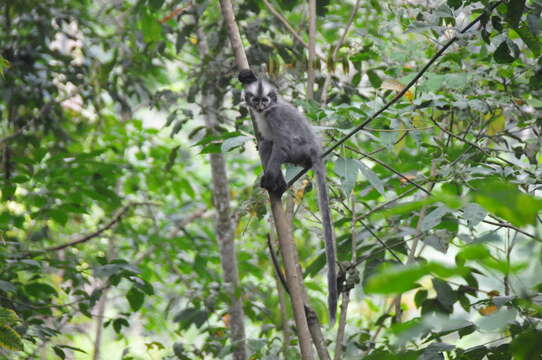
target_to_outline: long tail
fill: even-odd
[[[324,235],[328,270],[327,279],[328,277],[328,306],[331,324],[334,324],[336,317],[338,292],[337,287],[336,261],[335,248],[329,205],[329,199],[326,181],[326,171],[322,159],[318,157],[313,166],[314,170],[316,171],[317,179],[319,206],[321,214],[324,231]]]

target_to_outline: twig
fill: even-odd
[[[335,63],[338,52],[343,45],[345,41],[347,35],[352,25],[361,4],[361,0],[357,0],[355,4],[346,27],[343,32],[339,41],[335,47],[332,54],[331,61],[333,63]],[[331,73],[328,69],[324,82],[321,95],[321,104],[323,105],[327,102],[328,94],[327,93],[331,78]]]
[[[343,342],[346,323],[346,317],[349,303],[350,299],[350,289],[348,288],[342,292],[342,300],[340,309],[339,322],[337,334],[336,338],[334,360],[340,360],[342,353]],[[351,229],[351,264],[354,264],[356,259],[356,234],[355,230],[356,216],[356,204],[354,201],[354,196],[350,193],[351,207],[352,216]],[[345,280],[348,275],[348,271],[345,269]]]
[[[311,101],[314,97],[315,71],[314,64],[315,66],[316,50],[315,52],[316,42],[316,0],[309,0],[309,38],[308,57],[307,84],[306,99]]]
[[[121,208],[115,213],[110,221],[105,225],[99,228],[95,231],[80,238],[57,246],[47,248],[40,251],[41,252],[51,252],[60,250],[80,244],[88,241],[100,235],[107,230],[111,228],[120,221],[123,216],[128,210],[130,207],[149,203],[136,202],[132,202],[125,205]]]
[[[208,209],[204,208],[200,208],[202,209],[197,210],[191,214],[190,214],[181,220],[176,227],[170,234],[169,237],[174,237],[190,223],[199,218],[204,216],[208,211]]]
[[[455,36],[447,42],[426,64],[410,82],[391,100],[361,124],[330,147],[322,154],[322,158],[328,155],[354,135],[361,130],[390,107],[396,103],[425,73],[429,68],[459,37]],[[460,32],[461,35],[466,32],[482,19],[481,18],[494,9],[504,1],[502,0],[495,3],[484,12],[477,17],[462,30]],[[288,186],[290,186],[308,171],[310,168],[304,168],[295,176],[289,181]]]
[[[179,15],[192,6],[192,2],[189,2],[186,6],[177,8],[167,15],[165,16],[161,19],[159,21],[160,24],[164,24],[165,23],[174,17],[178,16]]]
[[[298,42],[308,49],[309,45],[302,39],[298,32],[299,31],[294,30],[293,28],[280,12],[275,9],[272,4],[270,4],[268,0],[263,0],[263,2],[266,7],[282,24]]]
[[[411,184],[428,195],[431,195],[431,193],[420,185],[415,182],[392,167],[388,165],[382,161],[368,154],[364,153],[360,151],[359,153],[364,156],[377,163],[391,172],[397,175],[407,182]]]

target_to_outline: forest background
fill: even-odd
[[[113,1],[49,0],[0,1],[0,359],[294,359],[298,358],[371,359],[540,359],[542,354],[542,246],[539,187],[542,113],[541,1],[414,1],[328,1],[245,0],[233,2],[235,18],[224,17],[230,1],[117,0]],[[311,333],[311,341],[322,340],[315,354],[300,353],[303,340],[272,262],[268,243],[278,249],[267,195],[259,186],[260,166],[248,109],[242,104],[237,61],[230,44],[233,23],[237,24],[250,66],[276,83],[284,97],[302,109],[320,135],[325,148],[337,145],[326,160],[342,286],[339,321],[331,327],[327,316],[324,244],[311,171],[296,182],[282,199],[292,227],[310,307],[319,321],[320,335]],[[290,179],[300,170],[289,166],[285,174]]]

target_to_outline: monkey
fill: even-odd
[[[258,77],[250,70],[241,70],[238,76],[239,81],[245,86],[244,97],[247,104],[252,111],[256,123],[257,129],[261,136],[259,143],[259,150],[264,171],[260,185],[272,195],[280,198],[288,187],[281,170],[281,164],[288,163],[314,169],[317,179],[318,197],[324,232],[325,248],[328,270],[327,276],[328,286],[328,308],[332,325],[335,321],[337,306],[337,282],[335,250],[329,206],[329,199],[326,181],[326,170],[322,158],[322,149],[319,141],[306,118],[291,104],[281,98],[277,93],[276,88],[264,79]]]

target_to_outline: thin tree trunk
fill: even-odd
[[[303,294],[303,286],[302,279],[298,276],[296,260],[297,252],[285,211],[284,211],[280,197],[274,196],[270,196],[271,208],[277,233],[285,268],[287,283],[289,288],[291,301],[292,305],[301,354],[303,360],[311,360],[314,358],[304,305]],[[220,0],[222,14],[227,27],[228,34],[232,48],[234,51],[236,62],[239,70],[244,69],[249,69],[248,61],[246,57],[237,25],[231,0]],[[255,126],[256,137],[259,137],[257,127]]]
[[[102,291],[102,295],[98,303],[98,313],[96,317],[96,332],[95,336],[94,345],[93,360],[101,360],[101,343],[103,332],[103,321],[106,309],[108,298],[107,300],[107,296],[110,289],[106,288]],[[116,252],[113,239],[108,237],[108,253],[107,258],[110,259],[114,258]]]
[[[315,70],[314,68],[316,56],[316,51],[315,47],[316,41],[316,0],[308,0],[309,6],[309,32],[308,55],[308,61],[307,84],[306,98],[311,101],[314,97]]]
[[[210,158],[213,187],[213,195],[214,205],[217,211],[216,226],[216,234],[220,247],[220,257],[226,285],[225,289],[229,296],[230,303],[229,307],[231,334],[230,334],[235,360],[246,360],[246,346],[244,322],[244,314],[240,294],[239,279],[234,240],[234,225],[231,213],[227,171],[224,155],[220,153],[212,153]],[[212,131],[218,124],[215,111],[219,108],[219,101],[215,95],[204,90],[202,99],[204,119],[207,127]],[[205,58],[209,53],[204,32],[198,27],[199,47],[201,58]]]
[[[108,289],[104,289],[101,297],[98,304],[98,312],[96,316],[96,330],[94,343],[94,347],[93,360],[101,360],[101,343],[103,331],[103,321],[107,303],[107,299]]]

